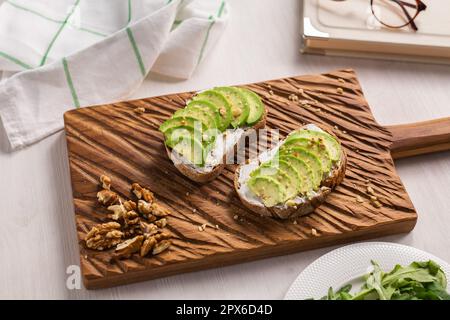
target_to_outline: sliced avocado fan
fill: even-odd
[[[250,178],[247,183],[250,190],[257,195],[266,206],[272,206],[285,203],[289,200],[297,196],[305,197],[311,195],[312,192],[318,190],[323,180],[327,178],[334,164],[340,160],[342,150],[340,145],[335,138],[325,132],[301,129],[290,134],[270,161],[263,163],[257,168],[250,173]]]
[[[242,89],[234,87],[219,87],[201,92],[192,98],[186,107],[175,112],[172,117],[167,120],[161,125],[159,129],[165,136],[165,144],[190,160],[194,155],[198,158],[196,152],[188,152],[187,144],[196,145],[201,145],[203,156],[212,148],[216,141],[216,137],[229,128],[246,127],[250,126],[260,121],[264,114],[264,107],[261,100],[257,94],[247,89]],[[204,158],[201,162],[197,161],[196,165],[204,166]],[[185,142],[180,144],[180,140]]]

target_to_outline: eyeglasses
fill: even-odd
[[[414,21],[421,11],[426,10],[427,6],[422,1],[418,0],[370,0],[371,12],[378,22],[387,27],[392,28],[401,28],[410,25],[413,30],[417,32],[418,28]],[[344,0],[332,0],[335,1],[346,1]]]

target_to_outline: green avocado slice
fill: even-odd
[[[202,144],[198,140],[190,136],[186,136],[181,138],[173,145],[172,149],[182,156],[182,157],[186,159],[191,163],[198,166],[203,166],[205,157],[205,150]]]
[[[278,162],[274,161],[270,161],[263,164],[257,169],[250,173],[250,177],[260,175],[269,176],[278,174],[278,169],[288,175],[289,179],[288,180],[292,180],[293,184],[295,185],[296,193],[300,192],[302,182],[302,178],[300,176],[298,172],[292,165],[287,162],[283,160],[279,159]]]
[[[215,117],[210,113],[209,109],[206,109],[198,105],[192,105],[178,111],[174,113],[173,118],[184,117],[190,117],[198,120],[205,124],[208,128],[217,128],[217,123]]]
[[[286,197],[284,188],[273,177],[267,176],[257,176],[249,179],[248,184],[249,189],[256,195],[260,198],[266,207],[272,207],[279,203],[283,202],[283,199]]]
[[[281,155],[279,158],[279,162],[284,161],[290,164],[294,168],[295,168],[298,173],[300,177],[300,181],[299,194],[305,195],[309,193],[313,188],[313,174],[311,170],[307,164],[302,160],[293,156],[287,155]]]
[[[249,113],[248,117],[246,121],[247,125],[251,126],[260,121],[263,115],[264,111],[264,106],[260,97],[254,92],[248,89],[244,88],[239,88],[242,93],[247,99],[249,106]]]
[[[294,148],[282,149],[279,150],[279,155],[288,155],[293,156],[305,162],[311,169],[312,175],[313,189],[316,190],[320,185],[324,172],[322,171],[321,164],[320,160],[313,154],[307,150],[303,148],[299,147],[292,147]]]
[[[261,165],[261,166],[249,175],[252,177],[263,176],[267,177],[271,177],[277,181],[281,185],[285,191],[282,200],[282,202],[294,197],[298,194],[297,184],[296,177],[290,175],[293,168],[289,165],[285,163],[281,163],[275,164],[271,162],[266,163]]]
[[[177,127],[173,127],[169,129],[165,132],[165,142],[167,146],[171,147],[183,137],[190,136],[196,139],[201,142],[203,146],[214,143],[216,136],[209,130],[202,132],[203,131],[195,132],[194,127],[188,126],[179,126]]]
[[[214,127],[219,129],[222,124],[221,122],[221,118],[218,107],[217,107],[213,104],[207,101],[203,100],[196,100],[189,102],[185,109],[188,113],[189,111],[187,110],[196,110],[200,109],[210,114],[210,115],[214,120],[215,125]]]
[[[304,148],[312,153],[320,160],[323,173],[324,172],[329,172],[331,169],[332,163],[330,155],[323,142],[322,143],[319,139],[298,137],[294,138],[288,140],[283,144],[281,148],[286,149],[284,148],[300,147]]]
[[[171,118],[165,121],[159,128],[160,131],[165,134],[168,130],[176,127],[185,126],[189,126],[195,128],[197,128],[202,132],[206,131],[208,128],[207,124],[200,120],[187,116],[186,116],[179,117]]]
[[[200,93],[193,98],[194,102],[196,100],[208,101],[217,107],[219,111],[221,118],[219,129],[222,131],[226,130],[229,126],[232,120],[231,105],[225,96],[221,93],[217,91],[213,90],[207,90]]]
[[[287,138],[285,142],[286,144],[290,140],[297,138],[320,139],[321,137],[321,141],[325,146],[325,147],[329,153],[332,162],[334,163],[340,160],[341,154],[341,146],[339,142],[335,138],[329,134],[323,131],[310,130],[306,129],[301,129],[290,134]]]
[[[242,94],[240,90],[234,87],[218,87],[213,90],[221,93],[230,101],[231,107],[232,120],[231,125],[235,128],[239,126],[243,126],[246,122],[249,114],[249,105],[246,97]]]
[[[302,183],[302,179],[299,174],[297,170],[287,162],[283,160],[279,159],[278,164],[279,169],[283,172],[286,173],[292,182],[295,191],[293,196],[296,196],[300,191]],[[276,166],[277,164],[272,162],[272,166]],[[285,189],[289,190],[289,187]]]

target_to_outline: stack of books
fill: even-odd
[[[303,7],[303,36],[302,51],[307,53],[378,58],[450,64],[450,1],[434,0],[422,0],[426,5],[426,9],[420,12],[414,20],[417,30],[408,24],[400,28],[393,28],[383,25],[376,14],[385,13],[386,19],[390,18],[386,7],[377,8],[376,4],[389,1],[372,1],[375,5],[371,5],[371,0],[349,0],[345,1],[327,0],[305,0]],[[415,12],[413,7],[418,2],[404,0],[412,6],[407,8],[409,12]],[[392,15],[397,14],[399,19],[403,19],[408,22],[407,18],[402,16],[401,10],[400,14],[394,11]]]

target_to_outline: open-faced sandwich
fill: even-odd
[[[225,157],[233,151],[236,144],[250,129],[259,129],[265,126],[267,112],[259,96],[252,91],[244,88],[230,87],[218,87],[198,93],[192,100],[187,103],[186,107],[175,112],[173,116],[160,126],[160,130],[164,135],[167,154],[179,171],[187,177],[196,182],[206,182],[214,179],[221,173],[225,166]]]
[[[292,218],[310,213],[323,202],[332,189],[342,182],[345,174],[346,162],[346,155],[338,139],[326,130],[313,124],[309,124],[289,134],[285,140],[279,143],[272,149],[262,153],[256,158],[245,164],[238,167],[235,174],[235,188],[241,200],[245,206],[257,214],[285,219]]]

